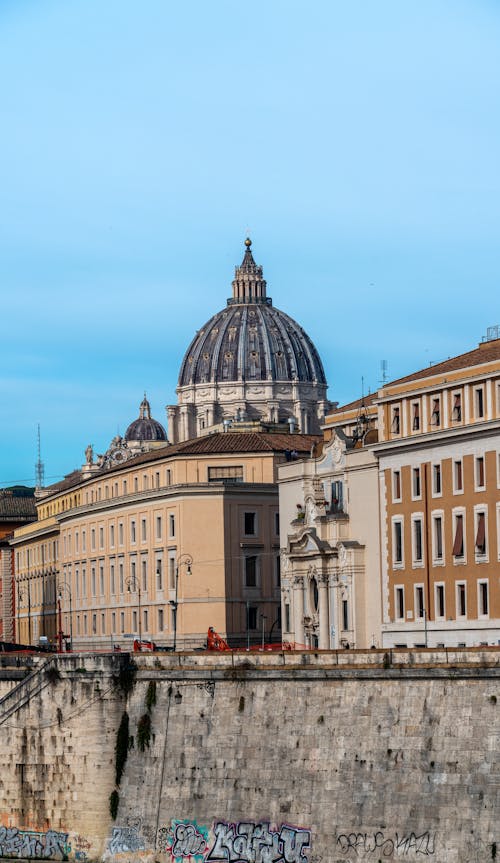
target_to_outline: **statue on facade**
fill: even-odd
[[[93,456],[94,458],[93,448],[92,444],[89,444],[85,450],[85,452],[86,462],[89,466],[93,464]]]

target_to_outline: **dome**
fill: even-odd
[[[326,399],[327,384],[321,360],[314,344],[299,324],[284,312],[274,307],[271,298],[267,297],[262,267],[254,262],[251,239],[246,238],[242,264],[235,269],[231,298],[227,300],[226,307],[217,313],[196,333],[183,358],[178,379],[178,406],[168,406],[170,439],[173,443],[203,434],[221,424],[246,422],[291,423],[303,433],[318,433],[329,403]]]
[[[167,441],[167,435],[163,425],[151,417],[150,405],[145,395],[140,407],[139,414],[139,418],[132,422],[128,427],[124,436],[126,441]]]

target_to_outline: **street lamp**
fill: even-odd
[[[17,607],[18,629],[18,639],[20,639],[20,602],[25,600],[27,597],[28,605],[28,642],[31,646],[31,608],[30,585],[28,581],[25,587],[21,589],[19,581],[17,583]]]
[[[64,580],[59,583],[58,587],[59,593],[58,595],[59,611],[61,607],[62,595],[61,591],[62,589],[66,590],[69,598],[70,629],[70,649],[72,652],[73,644],[73,632],[72,609],[72,594],[71,589],[68,583]],[[62,630],[61,621],[60,622],[60,630],[62,635]],[[62,642],[59,646],[62,647]]]
[[[137,592],[138,596],[138,607],[139,623],[138,627],[139,635],[139,643],[142,643],[141,613],[141,592],[140,581],[134,574],[126,579],[127,588],[129,592]]]
[[[264,650],[265,640],[265,622],[267,619],[267,615],[261,613],[262,623],[262,650]]]
[[[192,556],[188,554],[183,554],[176,560],[175,581],[175,600],[168,602],[172,608],[173,618],[174,639],[173,644],[173,651],[176,652],[177,632],[177,620],[178,598],[178,584],[180,568],[182,566],[186,566],[186,574],[191,576],[191,568],[193,561]]]

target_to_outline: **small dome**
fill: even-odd
[[[139,417],[128,426],[125,435],[125,440],[130,441],[167,441],[167,435],[163,425],[151,417],[150,405],[145,395],[140,407]]]

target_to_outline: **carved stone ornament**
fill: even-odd
[[[347,564],[347,551],[345,547],[342,543],[339,543],[337,547],[338,555],[338,559],[340,568],[344,568]]]
[[[332,456],[333,462],[337,465],[339,465],[342,459],[343,454],[342,445],[338,437],[335,437],[334,442],[332,446]]]

